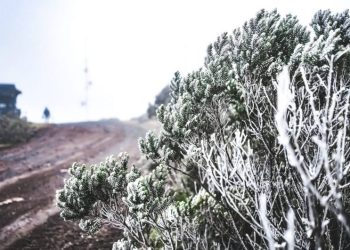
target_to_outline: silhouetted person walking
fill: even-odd
[[[43,112],[43,117],[48,124],[50,117],[50,112],[48,108],[46,106]]]

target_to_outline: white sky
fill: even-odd
[[[121,119],[128,119],[143,114],[156,95],[171,79],[175,71],[179,70],[183,75],[202,66],[208,45],[212,42],[224,31],[231,31],[253,16],[261,8],[270,9],[277,8],[281,14],[290,13],[298,16],[302,24],[308,24],[316,10],[329,8],[335,11],[342,11],[350,7],[350,0],[316,1],[311,0],[275,1],[183,0],[128,0],[122,1],[90,0],[0,0],[0,82],[12,82],[23,92],[18,98],[18,106],[29,120],[40,122],[43,109],[48,106],[52,114],[52,122],[66,122],[117,117]],[[87,108],[80,105],[85,98],[85,80],[84,71],[85,53],[88,59],[89,73],[92,84],[89,91]]]

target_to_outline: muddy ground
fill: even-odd
[[[90,163],[96,163],[103,160],[106,156],[124,151],[128,152],[130,156],[130,162],[135,162],[139,160],[139,152],[137,148],[137,139],[145,134],[146,130],[153,127],[135,122],[122,122],[115,120],[108,120],[104,121],[55,125],[50,125],[42,129],[28,142],[9,149],[1,149],[0,154],[0,249],[111,249],[112,243],[122,236],[116,229],[105,228],[95,236],[85,235],[76,224],[63,221],[58,215],[59,211],[55,203],[55,191],[63,186],[63,179],[67,175],[66,170],[75,161]]]

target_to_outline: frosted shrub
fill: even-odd
[[[159,134],[149,133],[138,142],[143,155],[158,167],[151,173],[142,176],[136,168],[128,169],[125,155],[118,160],[110,159],[98,166],[73,165],[70,178],[58,195],[58,202],[64,219],[81,220],[81,228],[92,232],[106,222],[123,229],[125,238],[114,244],[113,249],[153,248],[158,249],[347,249],[350,245],[349,137],[350,59],[350,17],[348,11],[334,15],[328,11],[318,11],[311,22],[312,35],[291,14],[281,18],[277,11],[267,12],[263,10],[230,35],[225,33],[209,46],[204,67],[184,77],[177,73],[171,83],[170,103],[158,107],[157,116],[163,126]]]
[[[124,230],[124,234],[128,236],[130,244],[144,245],[146,246],[150,245],[148,238],[149,231],[153,228],[149,226],[148,222],[157,223],[162,212],[170,203],[170,198],[165,193],[165,181],[167,173],[165,167],[161,165],[156,168],[153,172],[146,176],[141,176],[139,171],[133,167],[130,171],[127,169],[128,157],[126,154],[121,154],[117,159],[110,157],[99,165],[95,165],[88,167],[84,165],[75,163],[69,171],[70,178],[66,180],[64,188],[57,193],[58,205],[62,210],[61,215],[65,220],[80,220],[79,224],[82,229],[88,232],[92,233],[97,230],[105,223]]]

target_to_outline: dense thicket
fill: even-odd
[[[275,11],[262,11],[231,34],[225,33],[209,46],[204,67],[182,78],[178,72],[170,84],[171,98],[169,104],[158,107],[157,116],[163,127],[159,134],[149,133],[139,141],[141,153],[159,167],[143,177],[135,167],[128,171],[126,155],[121,155],[119,159],[110,159],[98,166],[73,165],[70,178],[58,193],[58,204],[65,219],[79,220],[83,230],[94,231],[104,223],[109,223],[124,230],[125,238],[114,245],[115,249],[153,248],[180,249],[345,249],[350,247],[349,143],[350,53],[350,19],[348,10],[336,15],[328,11],[318,11],[312,20],[310,32],[298,22],[297,18],[291,15],[281,16]]]

